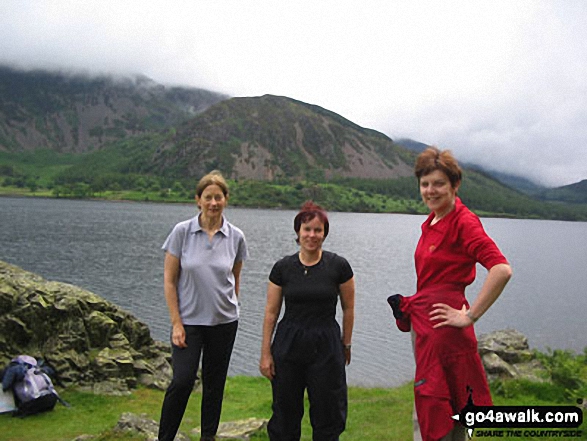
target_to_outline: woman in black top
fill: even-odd
[[[278,261],[270,272],[263,330],[263,338],[260,365],[260,372],[271,381],[273,392],[273,414],[268,425],[268,433],[271,440],[287,441],[301,439],[301,421],[304,411],[304,392],[307,388],[310,405],[310,419],[313,431],[313,439],[322,441],[337,440],[345,428],[347,411],[347,392],[345,366],[351,360],[351,343],[354,318],[354,296],[355,292],[353,272],[348,262],[342,257],[322,249],[322,244],[329,232],[329,224],[326,212],[320,206],[308,201],[294,219],[294,227],[300,247],[299,252]],[[337,301],[340,296],[343,311],[342,332],[335,318]],[[271,341],[284,299],[286,307],[282,320],[278,324],[273,343]]]

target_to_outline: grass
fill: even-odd
[[[125,201],[134,202],[155,202],[194,203],[193,198],[172,194],[169,196],[163,196],[160,191],[149,191],[145,192],[136,190],[128,190],[112,191],[108,190],[94,195],[91,197],[85,197],[80,199],[88,200],[92,199],[97,200]],[[32,197],[55,198],[54,191],[46,188],[39,188],[33,191],[27,188],[21,188],[14,186],[0,186],[0,196],[17,197]],[[77,199],[72,196],[71,199]]]
[[[79,162],[81,156],[69,153],[65,154],[41,149],[40,150],[19,152],[4,152],[0,151],[0,164],[12,166],[15,170],[28,176],[33,176],[37,177],[39,186],[46,186],[53,180],[56,175],[63,172],[73,165]]]
[[[139,387],[131,395],[119,397],[101,396],[75,390],[65,390],[60,394],[72,406],[68,409],[58,404],[53,411],[21,419],[5,414],[0,416],[0,439],[8,441],[26,441],[37,439],[48,441],[71,440],[82,434],[99,435],[99,440],[137,440],[142,438],[111,432],[121,414],[127,412],[146,414],[149,418],[158,421],[163,392]],[[349,412],[346,431],[340,438],[344,441],[364,440],[371,441],[402,441],[412,439],[412,414],[413,402],[412,383],[395,388],[349,388]],[[222,421],[230,421],[252,417],[269,418],[271,414],[271,391],[269,382],[261,377],[240,377],[228,378],[222,417]],[[535,389],[545,390],[550,386],[539,387],[525,383],[516,388],[516,397],[505,397],[499,392],[494,394],[495,405],[535,405],[561,404],[560,400],[537,398]],[[200,423],[200,393],[194,391],[180,429],[187,434]],[[311,440],[311,432],[306,403],[306,410],[303,422],[302,440]],[[504,437],[482,437],[489,440],[504,441]],[[514,439],[519,440],[545,439],[521,436]],[[264,434],[255,438],[255,441],[265,441],[268,437]],[[587,429],[584,422],[582,439],[587,439]],[[575,404],[562,401],[564,405]],[[541,396],[550,398],[548,393]]]

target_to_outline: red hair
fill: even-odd
[[[437,170],[444,172],[448,177],[452,187],[455,189],[462,180],[462,171],[456,159],[450,150],[439,150],[436,146],[431,146],[418,155],[414,171],[419,183],[421,178]]]
[[[306,223],[312,220],[316,217],[323,223],[324,227],[324,238],[326,238],[328,234],[329,230],[329,224],[328,217],[326,212],[323,208],[316,204],[312,201],[306,201],[302,206],[299,212],[294,219],[294,230],[299,238],[299,232],[303,223]]]

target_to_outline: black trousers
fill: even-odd
[[[226,324],[211,326],[185,326],[187,347],[182,349],[172,344],[173,379],[166,392],[162,407],[159,431],[159,441],[173,441],[178,430],[196,380],[201,355],[202,353],[202,392],[201,415],[201,429],[202,437],[212,437],[216,435],[220,419],[224,390],[229,364],[238,326],[238,321]]]
[[[309,412],[314,441],[337,441],[345,428],[347,413],[347,390],[344,351],[340,338],[340,332],[336,329],[320,344],[325,334],[312,336],[312,332],[306,334],[306,338],[288,341],[289,337],[282,338],[276,335],[272,352],[274,359],[276,375],[272,381],[273,399],[273,414],[268,424],[268,434],[271,441],[299,441],[301,436],[301,422],[304,412],[304,393],[307,388],[310,407]]]

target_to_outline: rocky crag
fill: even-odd
[[[56,371],[56,384],[66,387],[74,385],[90,389],[98,393],[125,393],[140,384],[161,389],[166,388],[171,378],[171,369],[168,346],[152,339],[149,328],[126,311],[90,292],[68,284],[48,281],[34,274],[0,261],[0,367],[5,367],[12,358],[20,354],[27,354],[46,361]]]
[[[112,142],[127,139],[131,137],[152,134],[189,120],[214,104],[227,99],[225,95],[202,89],[164,86],[142,75],[131,77],[97,76],[39,70],[24,70],[14,69],[0,64],[0,151],[19,152],[46,149],[64,153],[82,153],[100,149]]]
[[[486,373],[490,380],[499,379],[507,379],[524,378],[533,381],[544,381],[549,377],[544,367],[536,357],[534,352],[529,347],[528,339],[521,333],[513,329],[505,329],[482,335],[478,339],[478,351],[481,356]]]

